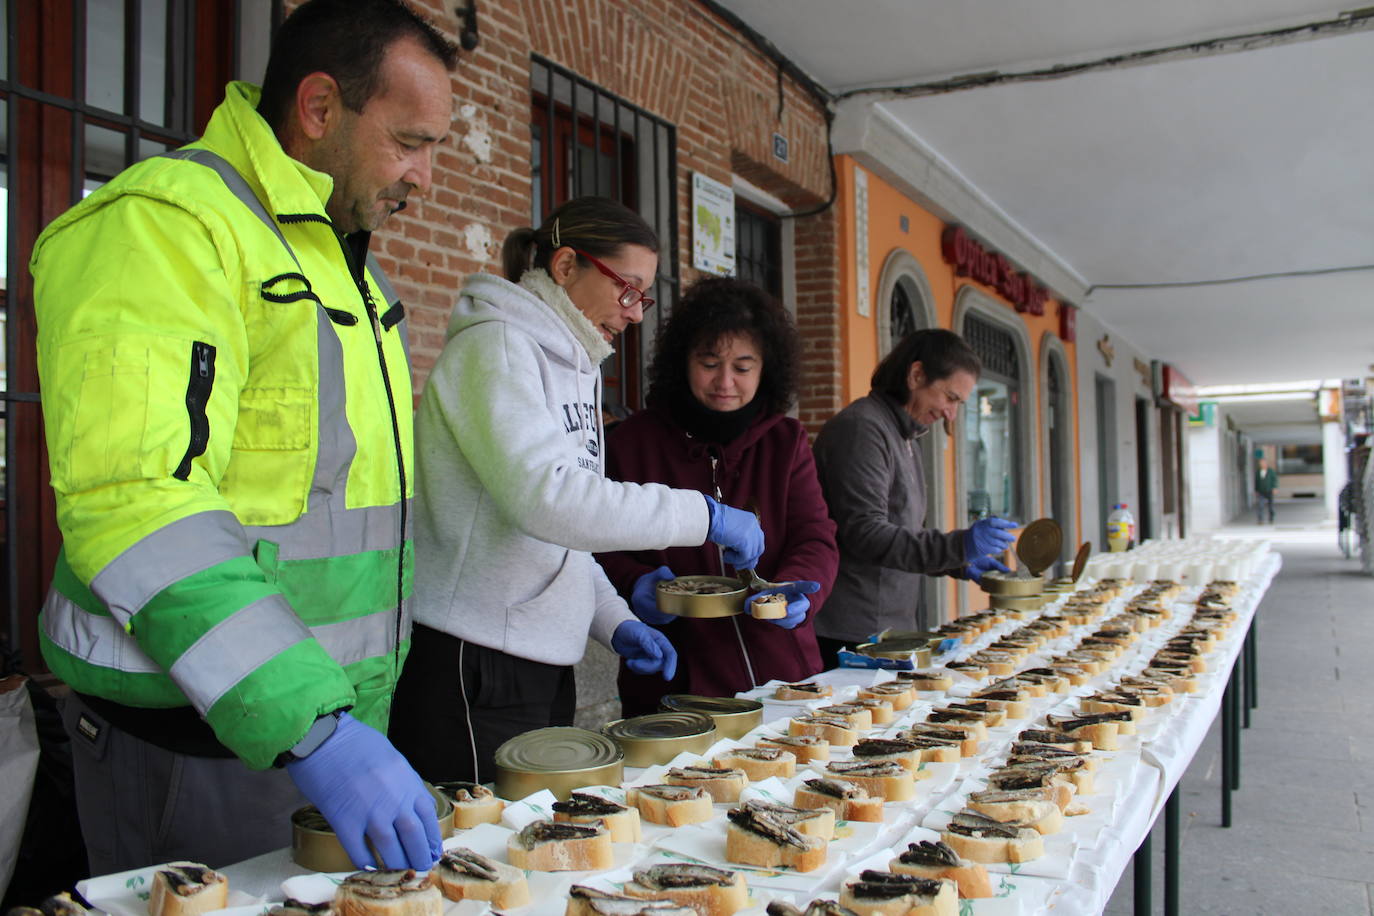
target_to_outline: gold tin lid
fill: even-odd
[[[710,716],[700,713],[683,711],[648,714],[608,723],[602,731],[618,743],[624,752],[626,766],[645,767],[667,763],[682,752],[703,753],[717,740],[716,722]]]
[[[861,644],[854,647],[856,653],[871,657],[898,660],[913,659],[918,667],[929,665],[931,658],[930,639],[922,637],[898,637],[883,640],[879,642]]]
[[[660,698],[660,709],[669,712],[695,712],[711,716],[721,738],[738,738],[762,723],[763,705],[760,701],[742,698],[701,696],[697,695],[671,694]]]
[[[622,779],[624,755],[616,742],[599,733],[580,728],[555,726],[525,732],[510,739],[497,748],[494,757],[497,773],[495,791],[500,798],[517,800],[542,789],[548,789],[561,799],[566,799],[573,790],[586,786],[619,784]]]
[[[1021,563],[1028,569],[1033,576],[1038,576],[1058,559],[1062,544],[1062,529],[1053,519],[1043,518],[1032,522],[1024,528],[1016,543],[1016,554]]]
[[[703,713],[683,711],[679,712],[663,712],[637,716],[610,723],[603,728],[603,733],[615,740],[647,740],[691,737],[711,733],[715,730],[714,719]]]

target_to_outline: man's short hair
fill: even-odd
[[[382,89],[382,64],[387,50],[396,39],[414,38],[451,72],[458,63],[458,47],[401,0],[307,0],[284,21],[274,37],[257,110],[277,132],[285,125],[300,82],[311,73],[326,72],[338,83],[343,104],[351,111],[360,112],[368,101]]]

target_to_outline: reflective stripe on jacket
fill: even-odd
[[[232,168],[226,177],[206,162],[159,156],[133,166],[54,222],[39,239],[32,259],[44,417],[63,548],[40,624],[48,666],[75,689],[135,707],[194,706],[222,742],[252,767],[266,767],[324,712],[351,705],[356,716],[385,731],[392,691],[408,640],[413,557],[403,533],[411,487],[411,393],[402,309],[379,276],[358,266],[324,214],[332,180],[287,157],[256,109],[257,88],[235,82],[195,148],[210,150]]]

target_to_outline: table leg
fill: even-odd
[[[1242,752],[1241,727],[1243,700],[1243,689],[1244,671],[1237,666],[1232,671],[1231,701],[1233,705],[1232,716],[1232,728],[1233,738],[1231,780],[1231,790],[1239,790],[1241,786]]]
[[[1137,916],[1149,916],[1152,910],[1152,833],[1147,833],[1134,855],[1133,913]]]
[[[1164,910],[1165,916],[1178,916],[1181,877],[1180,870],[1180,786],[1176,785],[1166,802],[1165,817]]]
[[[1221,704],[1222,718],[1221,730],[1222,748],[1221,787],[1222,828],[1229,828],[1232,822],[1231,789],[1231,773],[1233,749],[1232,734],[1232,682],[1228,678]]]
[[[1247,663],[1246,671],[1249,684],[1248,698],[1251,709],[1258,709],[1258,681],[1257,658],[1257,619],[1252,619],[1251,625],[1248,630],[1244,649]]]

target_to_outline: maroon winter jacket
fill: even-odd
[[[694,439],[673,421],[667,409],[651,407],[630,417],[612,431],[607,442],[607,477],[621,481],[661,483],[719,496],[729,506],[758,509],[767,547],[757,566],[758,575],[771,581],[816,580],[822,588],[811,596],[807,620],[791,631],[746,615],[713,619],[681,618],[661,627],[679,653],[677,675],[670,684],[657,675],[637,675],[620,663],[619,685],[624,716],[655,712],[661,696],[672,692],[726,697],[776,678],[796,682],[823,670],[811,622],[834,584],[838,566],[837,534],[822,495],[807,434],[798,421],[781,415],[762,415],[725,447]],[[611,581],[628,603],[637,578],[665,564],[677,575],[724,575],[718,546],[709,542],[697,547],[597,554]]]

